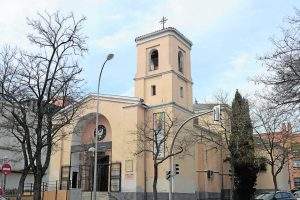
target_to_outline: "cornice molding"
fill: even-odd
[[[186,108],[180,105],[173,101],[171,102],[161,104],[153,105],[148,105],[148,109],[150,110],[152,109],[156,109],[162,107],[169,106],[173,106],[177,108],[190,114],[193,114],[193,111]]]
[[[191,41],[176,29],[173,27],[169,27],[164,29],[163,29],[146,34],[135,38],[135,41],[137,44],[141,44],[148,41],[162,37],[162,36],[171,35],[179,39],[185,43],[188,48],[191,49],[192,43]]]
[[[172,69],[170,70],[161,72],[154,74],[148,75],[141,77],[135,77],[133,80],[137,81],[135,80],[147,79],[155,77],[165,75],[163,74],[173,73],[177,75],[177,77],[181,79],[186,82],[193,84],[192,80],[190,80],[185,77],[181,74]]]

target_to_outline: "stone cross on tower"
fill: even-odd
[[[163,27],[161,28],[164,29],[165,28],[165,24],[168,19],[164,16],[163,17],[160,22],[161,23]]]

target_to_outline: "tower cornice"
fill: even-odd
[[[185,78],[185,77],[174,70],[167,70],[169,71],[164,71],[159,73],[153,74],[148,75],[139,77],[135,77],[134,80],[146,79],[155,77],[170,73],[173,73],[177,75],[178,77],[186,82],[188,82],[192,84],[193,84],[192,80]]]
[[[192,45],[192,42],[186,37],[176,29],[173,27],[170,27],[156,31],[140,36],[136,37],[135,40],[135,41],[137,44],[142,43],[151,39],[154,38],[160,37],[161,35],[168,34],[174,35],[176,36],[185,42],[190,49]]]

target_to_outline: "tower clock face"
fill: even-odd
[[[106,135],[106,129],[104,125],[98,125],[98,127],[97,140],[100,141],[104,139]],[[94,131],[94,137],[96,132],[96,127]]]

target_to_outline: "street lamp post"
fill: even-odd
[[[98,134],[99,123],[98,120],[98,115],[100,114],[99,107],[99,102],[100,86],[101,78],[104,67],[107,61],[111,60],[114,56],[114,54],[108,54],[107,58],[106,59],[101,68],[101,69],[98,80],[97,95],[96,115],[96,125],[94,141],[95,145],[94,154],[94,164],[93,187],[93,200],[96,200],[97,190],[97,156],[97,152]]]

